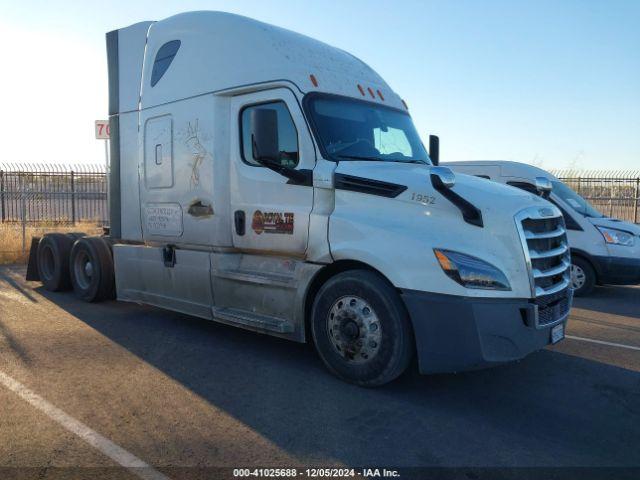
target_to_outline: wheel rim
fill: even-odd
[[[586,281],[586,274],[582,268],[574,264],[572,264],[570,268],[571,284],[572,288],[577,290],[583,287]]]
[[[379,353],[382,337],[382,328],[376,313],[367,301],[357,296],[342,296],[334,302],[327,316],[327,331],[330,342],[338,354],[349,363],[360,364],[371,361]]]
[[[88,289],[91,283],[92,278],[94,274],[94,268],[88,253],[81,251],[75,256],[74,263],[74,276],[77,284],[84,290]]]
[[[54,275],[55,269],[55,257],[54,253],[52,249],[49,245],[44,245],[41,253],[40,272],[41,276],[46,280],[52,279]]]

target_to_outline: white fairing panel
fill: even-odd
[[[138,139],[138,112],[130,112],[119,115],[120,143],[120,166],[121,198],[121,221],[122,235],[123,239],[138,241],[142,240],[139,180]]]
[[[363,62],[347,52],[294,32],[248,18],[228,13],[200,11],[180,14],[154,23],[149,30],[141,91],[143,108],[154,106],[179,99],[242,86],[285,80],[292,82],[302,91],[324,91],[356,97],[404,108],[399,97],[395,94],[379,75]],[[180,47],[170,66],[160,81],[153,88],[150,83],[156,54],[165,43],[180,40]],[[312,73],[316,79],[317,86],[309,79]],[[364,94],[358,88],[358,84],[362,85]],[[373,95],[368,92],[370,87]]]
[[[118,300],[141,302],[209,319],[212,318],[211,307],[213,300],[210,277],[209,253],[185,250],[175,250],[175,265],[168,269],[163,262],[162,249],[142,246],[114,245],[114,258]]]
[[[118,35],[119,83],[118,87],[119,91],[119,113],[137,110],[140,96],[140,86],[147,33],[149,28],[153,22],[141,22],[119,30]]]

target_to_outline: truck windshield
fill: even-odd
[[[586,217],[600,218],[605,216],[596,209],[586,200],[565,184],[559,181],[552,181],[553,190],[552,190],[553,194],[560,198],[574,210]]]
[[[314,125],[320,142],[329,158],[336,161],[347,161],[364,160],[432,164],[429,157],[417,133],[410,116],[406,113],[396,109],[364,101],[329,95],[312,95],[305,104]]]

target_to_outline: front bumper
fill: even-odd
[[[551,303],[538,300],[481,298],[463,297],[406,290],[401,294],[413,323],[420,373],[442,373],[478,369],[520,359],[533,352],[541,349],[551,343],[551,328],[561,323],[566,324],[572,300],[572,291],[568,288]]]
[[[631,285],[640,283],[640,258],[604,256],[592,256],[593,263],[598,275],[598,282],[602,284],[623,285]]]

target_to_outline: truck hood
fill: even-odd
[[[339,163],[335,172],[341,174],[393,183],[407,187],[405,191],[396,197],[397,201],[420,205],[419,195],[433,198],[433,202],[430,206],[435,210],[448,211],[459,210],[432,186],[430,174],[433,166],[403,163],[360,161],[344,161]],[[552,205],[544,199],[523,190],[508,186],[470,175],[455,173],[456,182],[452,190],[481,210],[484,219],[499,217],[504,220],[506,214],[512,217],[522,209],[533,206],[548,207]]]
[[[640,236],[640,226],[632,223],[620,220],[615,218],[605,217],[595,218],[597,217],[587,217],[587,220],[591,223],[596,226],[600,226],[626,231],[631,233],[637,236]]]
[[[480,178],[456,173],[456,181],[451,190],[479,209],[482,215],[483,228],[465,221],[459,208],[432,186],[430,175],[433,167],[427,165],[358,161],[343,161],[335,168],[336,175],[345,175],[395,184],[406,188],[396,196],[391,184],[389,191],[392,198],[379,193],[379,184],[367,192],[365,183],[352,178],[336,184],[334,209],[330,218],[329,238],[332,257],[336,260],[357,260],[384,272],[392,283],[399,288],[466,296],[516,298],[528,298],[531,294],[530,278],[516,217],[521,211],[535,207],[561,214],[557,208],[542,198],[522,190]],[[465,288],[446,276],[433,253],[434,248],[453,250],[476,257],[496,267],[506,275],[511,287],[510,291],[485,290]]]

